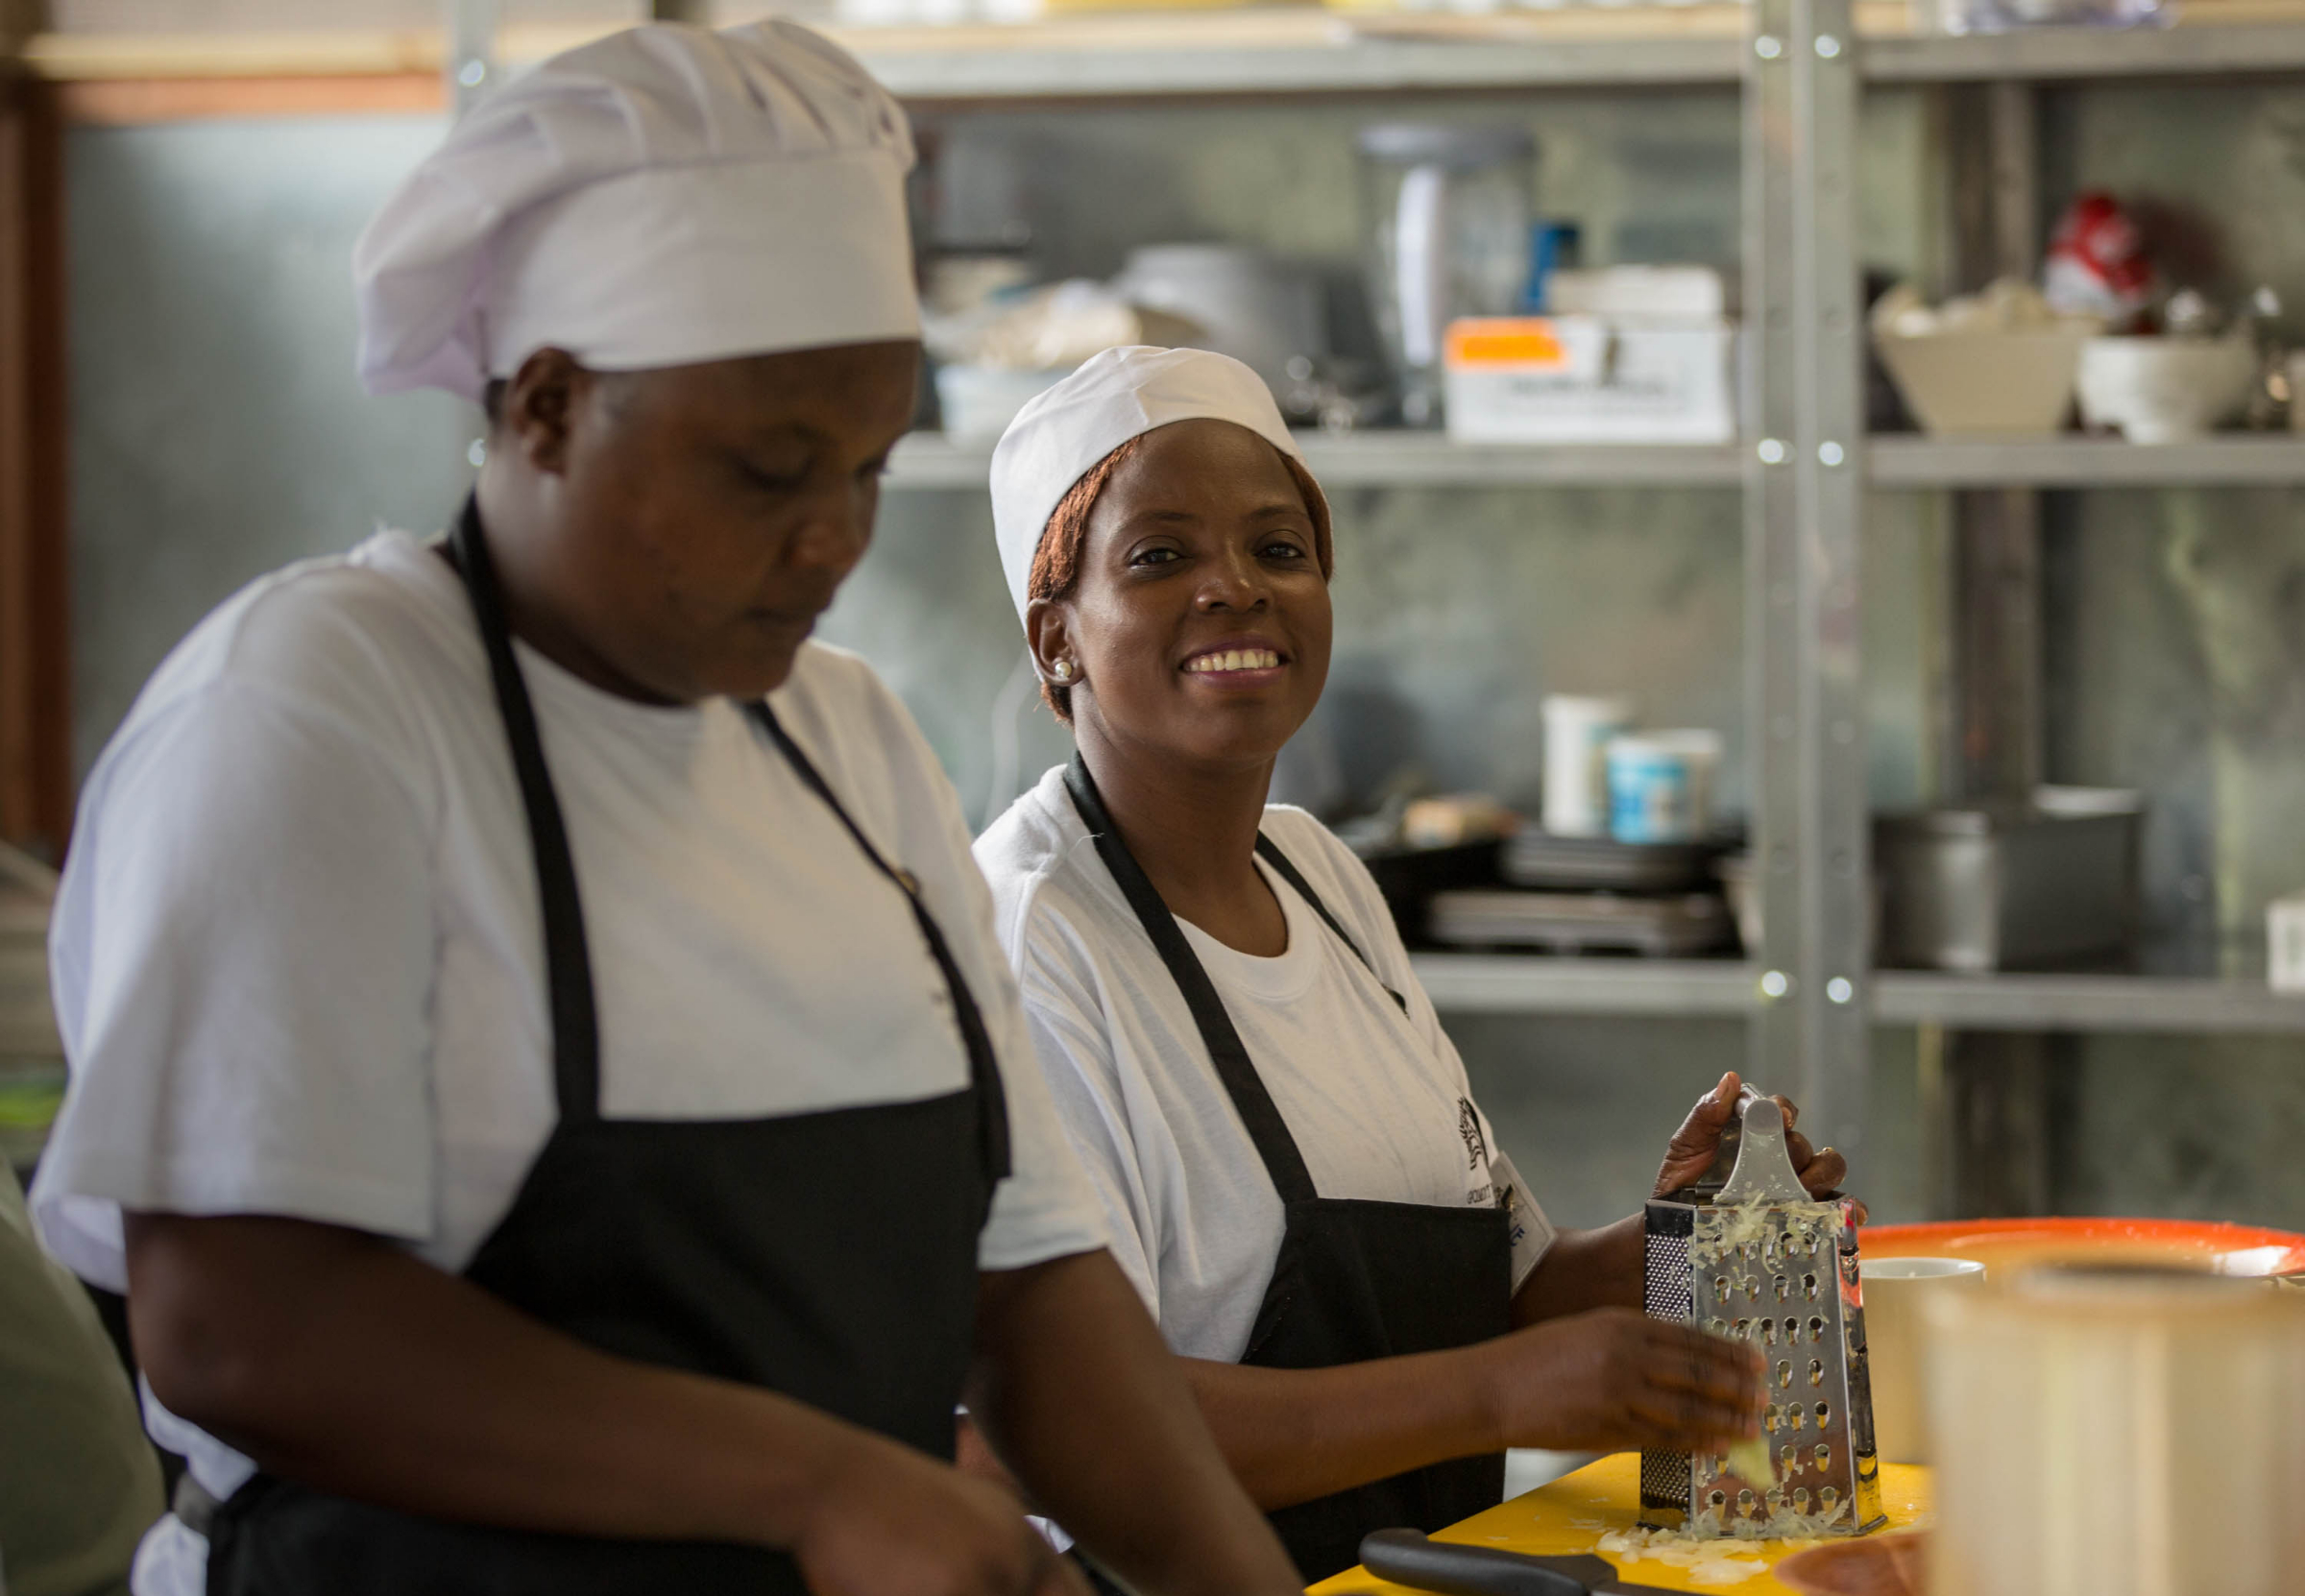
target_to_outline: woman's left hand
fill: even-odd
[[[1711,1167],[1725,1126],[1732,1117],[1743,1085],[1738,1074],[1731,1072],[1696,1104],[1671,1139],[1653,1195],[1660,1197],[1692,1184]],[[1819,1197],[1836,1193],[1849,1173],[1845,1158],[1832,1149],[1816,1149],[1794,1127],[1798,1115],[1797,1106],[1782,1095],[1772,1098],[1783,1112],[1788,1154],[1805,1189]],[[1861,1224],[1867,1216],[1861,1203],[1856,1205],[1855,1219]]]

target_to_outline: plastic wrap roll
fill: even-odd
[[[2285,1596],[2305,1584],[2305,1300],[2256,1282],[2147,1270],[2070,1268],[2033,1270],[2002,1289],[1950,1294],[1930,1304],[1931,1420],[1937,1440],[1938,1525],[1930,1559],[1931,1596]]]

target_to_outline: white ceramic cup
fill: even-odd
[[[1923,1464],[1931,1461],[1924,1382],[1927,1300],[1935,1294],[1978,1288],[1984,1280],[1984,1265],[1973,1259],[1899,1257],[1859,1260],[1876,1442],[1881,1462]]]
[[[1605,750],[1610,740],[1624,732],[1634,716],[1631,703],[1619,697],[1547,694],[1541,703],[1544,736],[1542,823],[1546,832],[1563,836],[1602,836],[1609,832]]]

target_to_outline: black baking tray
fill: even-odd
[[[1499,858],[1503,844],[1495,838],[1453,846],[1422,849],[1392,848],[1363,857],[1384,898],[1405,941],[1414,944],[1426,941],[1426,908],[1433,894],[1443,891],[1500,884]]]

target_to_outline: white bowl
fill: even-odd
[[[2204,435],[2234,417],[2245,403],[2257,372],[2257,354],[2247,336],[2210,340],[2142,336],[2102,336],[2091,339],[2080,351],[2079,391],[2083,420],[2092,426],[2117,426],[2132,443],[2166,443]]]
[[[2051,434],[2061,429],[2071,403],[2080,351],[2095,330],[2091,325],[2008,330],[1960,330],[1911,336],[1881,335],[1876,342],[1884,365],[1925,431],[1933,434]]]
[[[983,442],[998,439],[1026,403],[1068,375],[1071,368],[1027,371],[952,364],[936,368],[935,383],[945,434],[956,441]]]

